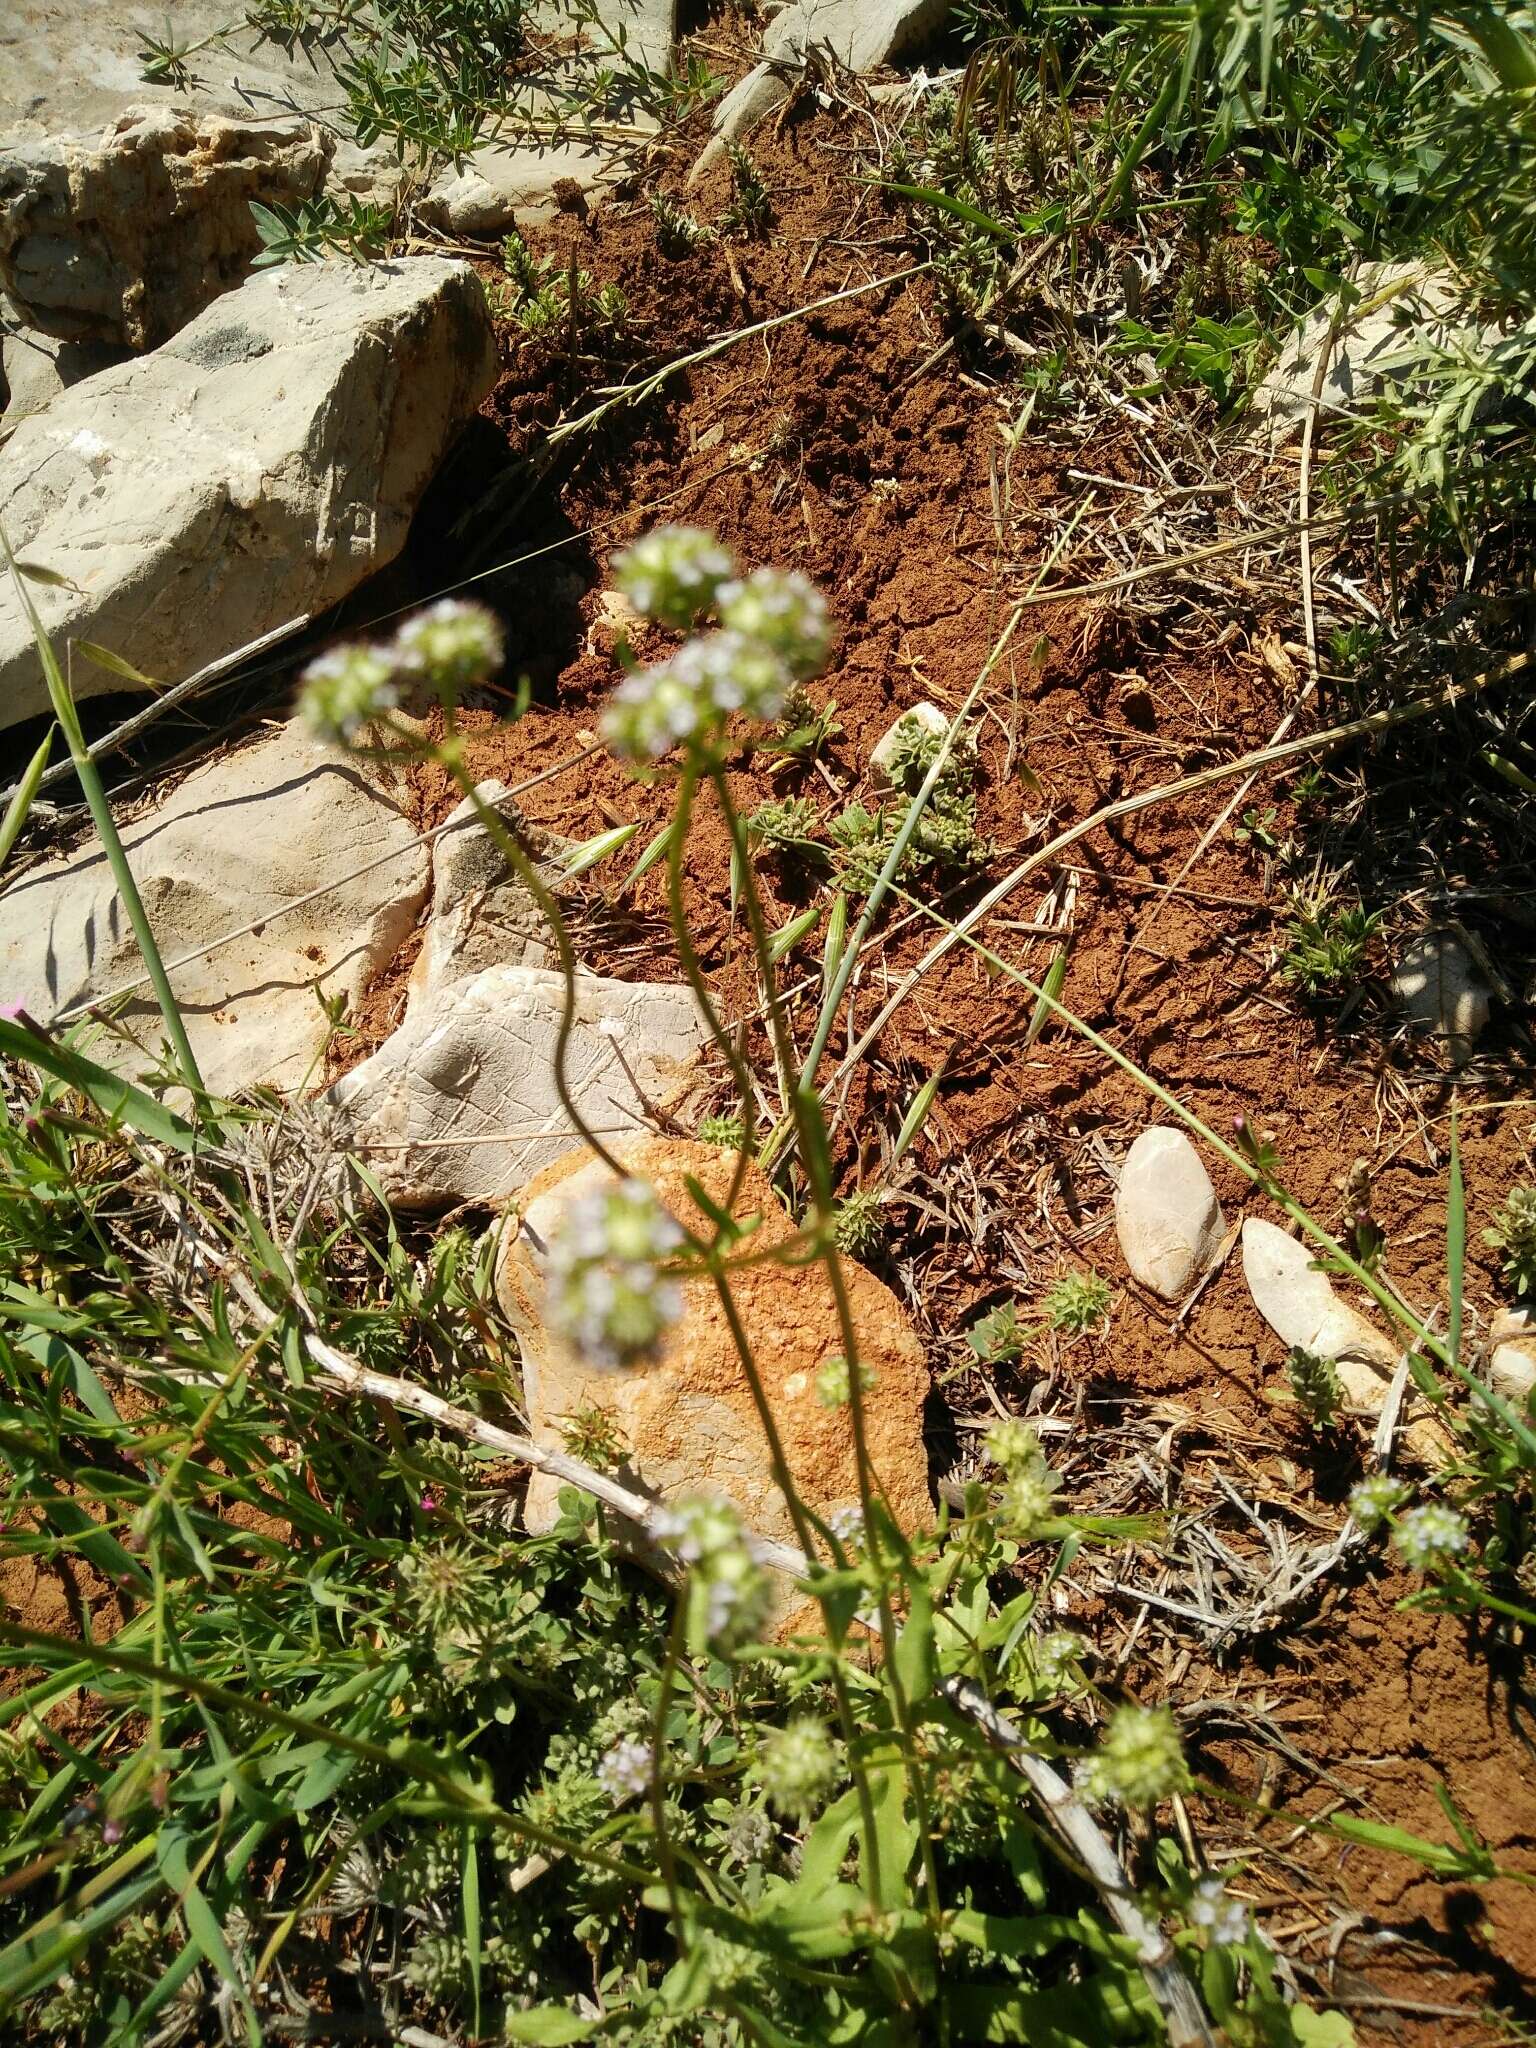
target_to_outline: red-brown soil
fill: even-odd
[[[464,719],[472,771],[516,783],[585,749],[616,672],[609,642],[590,628],[613,550],[664,518],[713,527],[745,563],[799,567],[828,594],[840,638],[815,702],[835,700],[840,728],[814,769],[775,770],[744,747],[731,784],[738,806],[803,792],[828,816],[860,791],[869,750],[899,710],[923,697],[957,710],[1019,597],[1038,579],[1063,588],[1242,528],[1230,495],[1182,501],[1176,542],[1135,528],[1118,554],[1091,517],[1045,569],[1093,475],[1097,510],[1135,511],[1168,483],[1136,426],[1027,432],[1010,457],[998,432],[1019,402],[1007,366],[964,354],[924,368],[948,330],[930,278],[897,283],[740,343],[564,448],[556,467],[523,473],[559,410],[582,411],[581,383],[617,381],[623,361],[573,377],[560,352],[503,329],[507,369],[475,438],[424,508],[417,552],[426,588],[503,563],[478,586],[510,629],[509,683],[527,673],[534,702],[515,725],[474,709]],[[1137,1419],[1167,1430],[1171,1482],[1215,1460],[1255,1496],[1335,1531],[1359,1455],[1352,1437],[1317,1439],[1287,1402],[1283,1352],[1256,1316],[1234,1256],[1183,1321],[1126,1283],[1110,1225],[1111,1161],[1158,1111],[1135,1082],[1061,1027],[1026,1042],[1034,1001],[958,947],[919,984],[848,1081],[833,1139],[845,1187],[877,1175],[914,1091],[942,1064],[937,1106],[892,1202],[883,1272],[909,1305],[936,1364],[935,1479],[963,1456],[964,1420],[1027,1401],[1067,1422],[1073,1504],[1145,1510],[1153,1496],[1105,1501],[1094,1467],[1099,1428]],[[1466,1623],[1394,1607],[1412,1589],[1378,1562],[1342,1568],[1272,1635],[1218,1660],[1195,1628],[1089,1600],[1072,1618],[1100,1631],[1106,1683],[1180,1708],[1210,1782],[1272,1811],[1244,1879],[1279,1947],[1346,2004],[1362,2032],[1421,2042],[1510,2039],[1506,2019],[1532,2020],[1536,1899],[1514,1882],[1447,1887],[1407,1861],[1296,1826],[1334,1806],[1450,1842],[1439,1783],[1506,1870],[1536,1875],[1536,1795],[1518,1656],[1469,1650]],[[1064,1002],[1224,1134],[1241,1115],[1272,1139],[1291,1190],[1336,1228],[1351,1166],[1366,1159],[1393,1280],[1424,1310],[1443,1305],[1448,1084],[1387,1031],[1380,946],[1358,1008],[1308,1004],[1277,973],[1282,904],[1261,852],[1225,827],[1187,874],[1184,867],[1235,786],[1228,782],[1090,834],[1026,883],[985,928],[989,945],[1039,979],[1058,942],[1025,930],[1069,868],[1075,886]],[[989,881],[1058,830],[1113,800],[1266,745],[1297,696],[1300,633],[1295,560],[1247,569],[1240,555],[1208,573],[1033,608],[988,687],[979,740]],[[668,261],[643,202],[560,220],[546,246],[628,295],[634,352],[648,363],[910,263],[901,223],[857,183],[847,122],[803,108],[753,144],[777,213],[768,242],[719,241]],[[587,877],[574,906],[589,964],[615,975],[676,977],[661,868],[617,894],[624,868],[672,814],[672,778],[641,779],[602,754],[528,791],[526,813],[576,838],[637,821],[632,849],[612,864],[611,900]],[[1500,1296],[1480,1228],[1526,1163],[1534,1119],[1518,1070],[1527,1040],[1508,1014],[1489,1031],[1487,1065],[1457,1090],[1470,1218],[1469,1300],[1485,1314]],[[1493,858],[1476,804],[1459,793],[1460,736],[1434,723],[1343,762],[1385,797],[1356,834],[1387,875],[1412,804],[1444,782],[1440,877],[1478,881]],[[1091,1265],[1116,1282],[1107,1336],[1039,1347],[1022,1371],[989,1376],[971,1364],[959,1334],[981,1306],[1012,1292],[1027,1304],[1062,1270]],[[727,1017],[750,1016],[759,998],[743,922],[730,911],[727,835],[711,801],[702,801],[685,877],[689,929]],[[935,930],[920,919],[873,943],[854,998],[861,1030]],[[410,954],[370,994],[348,1057],[360,1057],[397,1022]],[[1239,495],[1255,526],[1294,497],[1294,471],[1247,462]],[[1253,1837],[1249,1813],[1200,1800],[1192,1821],[1210,1854]],[[758,872],[776,924],[809,900],[794,872],[767,858]],[[1175,490],[1207,483],[1205,439],[1161,450]],[[1324,831],[1267,778],[1248,801],[1277,810],[1273,833]],[[439,823],[458,795],[441,770],[413,782],[420,825]],[[799,954],[812,985],[792,1006],[801,1046],[813,1020],[819,932]],[[1290,1750],[1209,1711],[1212,1701],[1271,1718]],[[1515,987],[1526,978],[1529,934],[1492,929]],[[1216,1170],[1229,1219],[1245,1204],[1238,1174]],[[689,203],[707,221],[725,202],[709,186]],[[824,1080],[850,1042],[838,1028]]]

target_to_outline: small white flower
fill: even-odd
[[[333,649],[311,661],[301,675],[300,714],[316,736],[332,744],[350,744],[360,730],[399,702],[396,667],[387,651],[363,644]]]
[[[1188,1784],[1188,1773],[1176,1725],[1167,1707],[1145,1708],[1127,1704],[1116,1709],[1110,1719],[1096,1755],[1089,1761],[1085,1781],[1098,1801],[1112,1801],[1135,1808],[1150,1807]]]
[[[613,573],[616,586],[637,610],[663,624],[686,630],[702,612],[712,607],[720,587],[734,575],[734,564],[728,552],[706,530],[682,525],[663,525],[637,541],[614,560]]]
[[[1229,1898],[1220,1879],[1211,1873],[1200,1879],[1195,1886],[1188,1913],[1191,1923],[1208,1931],[1214,1945],[1223,1946],[1238,1945],[1247,1938],[1249,1922],[1247,1909],[1239,1902]]]
[[[729,583],[717,594],[722,625],[774,651],[795,680],[803,681],[815,675],[824,665],[832,636],[826,604],[820,592],[801,574],[763,567],[743,581]]]
[[[1431,1502],[1419,1507],[1402,1516],[1392,1533],[1392,1545],[1409,1569],[1426,1574],[1439,1569],[1467,1550],[1469,1543],[1469,1528],[1464,1517],[1446,1505]]]
[[[395,651],[400,666],[455,694],[486,680],[501,667],[505,655],[501,624],[485,606],[464,600],[442,599],[406,622],[396,634]]]
[[[552,1324],[590,1364],[615,1371],[654,1354],[667,1330],[683,1314],[683,1295],[677,1282],[659,1271],[660,1264],[682,1247],[685,1235],[646,1183],[631,1178],[581,1197],[570,1205],[549,1247],[547,1311]]]
[[[803,1716],[791,1720],[767,1736],[759,1750],[754,1773],[770,1804],[781,1814],[802,1821],[823,1804],[837,1780],[840,1768],[837,1746],[822,1722]]]
[[[635,1737],[625,1737],[614,1744],[597,1764],[596,1773],[597,1781],[616,1807],[629,1798],[641,1797],[649,1790],[655,1754],[650,1743]]]
[[[1383,1473],[1376,1473],[1362,1480],[1351,1491],[1348,1504],[1351,1518],[1360,1529],[1367,1533],[1375,1533],[1390,1519],[1408,1498],[1409,1490],[1405,1485]]]

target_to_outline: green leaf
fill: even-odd
[[[769,938],[768,952],[770,961],[776,966],[813,928],[821,916],[820,905],[813,905],[788,922]]]
[[[933,1606],[926,1581],[919,1573],[913,1572],[910,1582],[908,1617],[899,1632],[892,1652],[894,1668],[907,1700],[912,1703],[924,1703],[932,1696],[936,1685],[936,1661]]]
[[[541,2048],[562,2048],[567,2044],[590,2040],[597,2031],[598,2023],[586,2021],[564,2008],[550,2006],[502,2016],[500,2023],[503,2039],[513,2043],[541,2044]]]
[[[1447,1206],[1447,1263],[1449,1302],[1447,1344],[1452,1357],[1460,1360],[1463,1316],[1466,1239],[1466,1211],[1459,1145],[1459,1122],[1457,1109],[1453,1106],[1451,1114]]]
[[[670,822],[648,844],[620,886],[621,890],[626,890],[634,885],[649,869],[666,855],[670,847],[674,827]]]
[[[848,912],[848,900],[846,894],[840,891],[834,897],[823,948],[823,988],[829,990],[835,979],[841,962],[845,944]]]
[[[137,686],[152,691],[163,690],[166,686],[163,680],[148,676],[116,653],[89,640],[79,639],[73,642],[74,647],[96,666]]]
[[[1020,238],[1018,229],[1008,227],[987,214],[939,188],[928,188],[880,180],[883,190],[917,203],[927,205],[952,215],[1006,242],[1017,242]]]
[[[51,1074],[88,1098],[113,1124],[124,1123],[150,1139],[189,1154],[197,1149],[197,1135],[193,1128],[142,1089],[112,1073],[67,1045],[35,1035],[11,1020],[0,1018],[0,1052]]]
[[[477,1836],[473,1828],[463,1828],[463,1854],[462,1869],[464,1927],[472,1990],[472,2034],[478,2038],[482,2031],[481,2011],[483,1967]]]
[[[898,1162],[916,1139],[925,1125],[944,1072],[943,1064],[923,1085],[914,1098],[898,1134],[893,1153],[892,1164]]]
[[[24,826],[48,763],[56,727],[51,724],[23,773],[0,824],[0,868],[7,861]]]
[[[610,830],[571,848],[562,858],[562,870],[569,877],[579,876],[620,850],[635,836],[640,827],[637,822]]]
[[[1054,1013],[1052,1005],[1059,1001],[1066,977],[1068,958],[1068,947],[1064,943],[1058,950],[1043,981],[1024,1041],[1025,1048],[1033,1045]]]

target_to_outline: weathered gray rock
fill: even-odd
[[[1443,273],[1427,272],[1421,264],[1368,265],[1354,282],[1361,299],[1338,322],[1328,367],[1314,402],[1313,390],[1319,359],[1335,319],[1336,301],[1329,300],[1302,323],[1250,400],[1255,417],[1269,417],[1278,437],[1300,429],[1315,403],[1323,422],[1331,415],[1357,412],[1381,390],[1383,379],[1410,339],[1428,332],[1446,335],[1455,302],[1451,282]]]
[[[433,906],[411,979],[408,1002],[411,1007],[493,966],[546,967],[552,963],[555,950],[550,930],[535,897],[511,868],[490,832],[480,823],[474,801],[467,797],[449,816],[442,836],[433,843]],[[529,825],[513,806],[502,809],[504,819],[547,882],[559,875],[561,854],[570,842]],[[493,805],[508,794],[505,785],[493,779],[477,786],[482,802]]]
[[[1180,1298],[1215,1259],[1225,1224],[1212,1182],[1193,1144],[1181,1130],[1159,1125],[1141,1133],[1132,1145],[1124,1163],[1115,1203],[1116,1228],[1123,1254],[1134,1279],[1168,1300]]]
[[[229,1093],[260,1083],[291,1089],[313,1079],[331,1029],[320,998],[355,1001],[413,928],[428,887],[429,860],[401,806],[354,765],[322,749],[294,724],[195,769],[171,794],[122,828],[126,849],[205,1079],[214,1092]],[[0,985],[40,1021],[107,996],[142,974],[143,964],[99,845],[28,873],[0,894]],[[163,1034],[151,992],[141,987],[115,1012],[126,1040],[103,1032],[90,1047],[94,1055],[123,1070],[141,1069]],[[278,915],[286,903],[394,848],[382,865],[291,913]],[[237,927],[266,916],[267,924],[179,968],[172,964]]]
[[[242,281],[261,246],[250,202],[290,207],[312,197],[323,184],[334,147],[328,135],[299,116],[250,121],[142,106],[129,108],[105,134],[57,136],[0,151],[0,280],[26,324],[59,337],[143,350],[167,340],[213,300]]]
[[[1392,990],[1412,1030],[1430,1035],[1442,1046],[1453,1067],[1464,1066],[1490,1017],[1491,995],[1465,936],[1453,928],[1429,930],[1416,937],[1403,952],[1392,974]]]
[[[325,129],[336,145],[329,183],[370,199],[391,201],[401,189],[402,170],[387,142],[361,149],[346,114],[344,93],[322,51],[314,55],[265,39],[221,0],[176,0],[173,9],[130,0],[7,0],[0,12],[0,137],[6,141],[109,130],[129,105],[162,108],[178,116],[218,113],[249,123],[297,114]],[[169,32],[185,54],[182,76],[146,76],[147,37],[163,43]]]
[[[949,730],[950,721],[944,712],[930,702],[921,701],[898,715],[872,749],[869,758],[870,777],[875,788],[885,790],[893,788],[892,764],[897,748],[914,726],[920,733],[941,736]]]
[[[691,171],[689,183],[695,182],[720,158],[728,141],[740,141],[787,97],[790,79],[810,48],[828,48],[839,63],[858,74],[873,71],[939,28],[949,12],[950,0],[791,0],[772,19],[762,41],[762,59],[720,101],[715,117],[715,135]]]
[[[91,342],[62,340],[27,326],[12,303],[0,294],[0,430],[0,439],[6,438],[25,419],[42,410],[57,395],[101,370],[115,366],[125,359],[126,349]]]
[[[414,1004],[400,1029],[331,1091],[344,1141],[376,1171],[391,1202],[402,1209],[431,1209],[459,1201],[499,1199],[569,1149],[575,1134],[555,1088],[554,1061],[566,991],[558,971],[498,965]],[[684,1094],[708,1032],[687,987],[613,981],[579,976],[577,1023],[567,1056],[570,1091],[585,1119],[604,1138],[647,1128],[650,1104],[666,1107]]]
[[[93,376],[20,425],[0,455],[0,518],[17,553],[68,579],[32,588],[44,624],[58,645],[80,636],[108,647],[148,675],[173,682],[300,614],[322,612],[399,553],[417,500],[457,430],[495,381],[497,356],[482,288],[468,266],[425,256],[367,268],[343,262],[259,272],[154,353]],[[27,622],[12,587],[0,582],[0,727],[40,713],[47,704]],[[122,687],[113,676],[82,660],[73,664],[77,696]]]

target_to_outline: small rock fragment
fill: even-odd
[[[512,869],[489,830],[480,822],[475,801],[467,796],[450,815],[433,846],[433,904],[407,994],[409,1007],[491,967],[506,965],[544,968],[551,964],[555,950],[552,934],[536,898]],[[495,806],[527,855],[548,881],[559,871],[559,855],[570,842],[530,825],[507,798],[507,785],[493,779],[479,784],[476,793],[483,804]]]
[[[943,711],[930,702],[922,701],[898,715],[871,751],[869,763],[872,782],[877,789],[890,790],[896,786],[891,770],[893,758],[902,741],[914,727],[921,733],[941,736],[948,731],[951,721]]]
[[[1495,1321],[1489,1335],[1490,1353],[1487,1369],[1487,1380],[1492,1391],[1525,1415],[1531,1394],[1536,1388],[1536,1313],[1523,1309],[1504,1313]]]
[[[521,966],[496,966],[427,994],[411,1005],[405,1021],[376,1052],[330,1090],[345,1144],[376,1170],[387,1198],[402,1210],[428,1210],[470,1200],[498,1200],[569,1149],[576,1136],[555,1085],[554,1062],[565,1006],[565,981],[558,971]],[[686,1093],[708,1029],[687,986],[624,982],[579,974],[575,1028],[567,1050],[568,1087],[584,1118],[606,1140],[647,1128],[654,1108],[671,1109]]]
[[[571,1201],[611,1178],[606,1167],[582,1147],[543,1171],[518,1200],[522,1228],[511,1232],[497,1278],[498,1301],[518,1334],[531,1432],[543,1444],[560,1445],[562,1419],[595,1406],[611,1415],[628,1451],[616,1477],[652,1495],[726,1494],[750,1529],[767,1538],[795,1542],[794,1526],[776,1484],[749,1386],[713,1283],[703,1277],[683,1282],[684,1311],[653,1365],[624,1374],[592,1370],[544,1326],[542,1264],[533,1242],[548,1245]],[[764,1259],[732,1276],[732,1295],[783,1442],[787,1463],[807,1503],[822,1517],[856,1509],[859,1496],[850,1414],[846,1405],[826,1405],[817,1388],[818,1370],[845,1350],[831,1284],[820,1263],[785,1265]],[[871,1463],[888,1508],[909,1533],[927,1525],[932,1513],[921,1415],[929,1384],[921,1346],[897,1297],[865,1268],[842,1261],[862,1363],[872,1377],[865,1411]],[[712,1228],[685,1186],[692,1175],[717,1204],[728,1200],[737,1156],[697,1142],[641,1137],[616,1148],[624,1168],[650,1183],[675,1218],[706,1237]],[[747,1169],[735,1212],[762,1218],[751,1242],[760,1251],[791,1239],[795,1227],[756,1165]],[[525,1507],[528,1527],[545,1529],[555,1521],[557,1484],[535,1473]]]
[[[1349,1404],[1370,1417],[1379,1415],[1401,1356],[1400,1347],[1338,1297],[1328,1276],[1317,1268],[1307,1246],[1263,1218],[1247,1217],[1242,1228],[1243,1274],[1260,1313],[1288,1349],[1302,1349],[1333,1362]],[[1403,1444],[1424,1463],[1439,1464],[1447,1447],[1447,1439],[1410,1390],[1404,1404]]]
[[[1180,1298],[1214,1260],[1225,1224],[1212,1182],[1193,1144],[1181,1130],[1160,1125],[1140,1133],[1127,1154],[1115,1202],[1116,1229],[1123,1254],[1135,1280],[1169,1300]]]
[[[1471,1058],[1477,1040],[1489,1021],[1491,997],[1469,947],[1458,930],[1446,928],[1424,931],[1406,947],[1392,975],[1392,990],[1412,1029],[1432,1035],[1442,1045],[1453,1066],[1461,1067]]]

